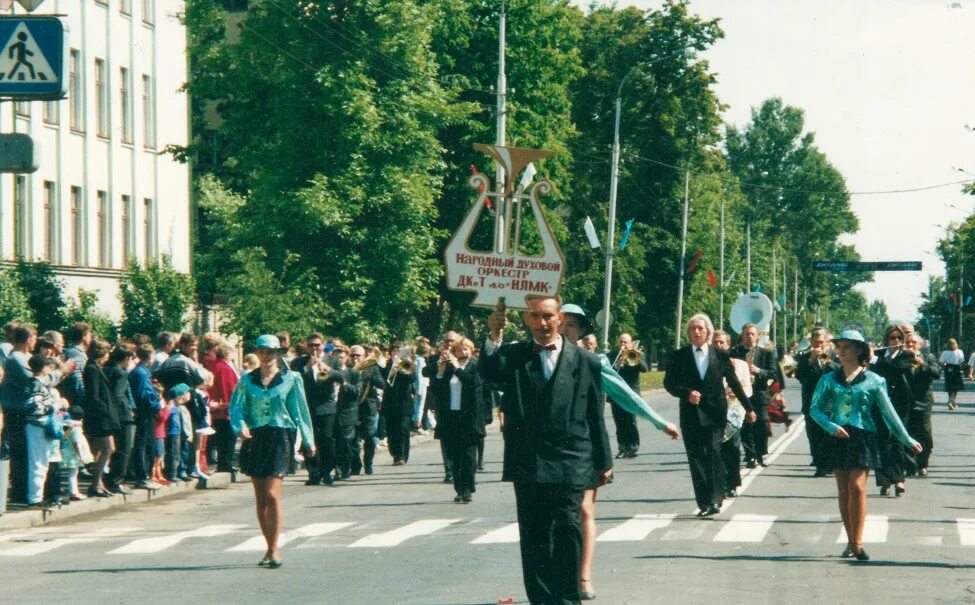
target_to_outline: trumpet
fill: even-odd
[[[406,346],[399,351],[399,356],[398,361],[391,370],[387,382],[391,388],[395,383],[397,376],[401,374],[408,375],[413,374],[415,370],[415,364],[412,358],[412,352]]]
[[[373,347],[368,355],[360,362],[353,367],[354,371],[360,372],[371,367],[377,366],[379,365],[378,361],[382,353],[378,347]]]
[[[613,363],[613,368],[618,370],[620,368],[624,365],[632,367],[640,364],[643,357],[643,351],[638,348],[639,341],[634,341],[633,348],[627,349],[621,349]]]

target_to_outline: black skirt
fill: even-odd
[[[849,434],[849,438],[845,439],[829,436],[823,446],[832,469],[837,470],[870,469],[877,469],[882,467],[878,437],[876,433],[849,426],[843,426],[844,430]]]
[[[291,429],[268,426],[251,429],[251,438],[242,442],[240,453],[240,468],[243,473],[254,478],[282,477],[293,471],[295,436]]]
[[[946,391],[953,392],[964,391],[965,389],[962,372],[962,366],[957,364],[945,364],[945,387]]]

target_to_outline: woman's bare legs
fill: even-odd
[[[584,493],[581,506],[582,544],[580,568],[580,592],[592,592],[592,566],[594,558],[596,535],[595,507],[596,497],[596,489],[586,489]]]
[[[280,553],[278,547],[278,541],[283,524],[283,503],[281,497],[281,490],[283,481],[283,477],[269,477],[265,478],[252,478],[256,501],[256,509],[259,524],[268,549],[265,554],[265,560],[280,560]]]

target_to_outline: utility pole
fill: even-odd
[[[681,336],[682,311],[685,267],[689,205],[689,169],[685,174],[685,189],[681,249],[680,262],[678,267],[679,277],[678,297],[676,318],[675,341],[675,350],[680,348]]]
[[[746,222],[746,292],[752,292],[751,269],[750,226],[750,218]]]
[[[506,93],[505,54],[506,20],[504,0],[502,0],[499,24],[499,57],[496,100],[496,144],[503,147],[506,143]],[[504,167],[499,161],[496,165],[496,184],[498,188],[498,196],[496,200],[495,227],[495,233],[496,239],[494,247],[496,252],[503,253],[507,251],[510,235],[508,231],[511,223],[510,210],[506,205],[505,194],[506,177]]]
[[[724,270],[725,248],[725,202],[724,195],[722,195],[720,210],[720,250],[719,273],[719,295],[720,299],[719,308],[719,315],[717,324],[723,327],[724,315],[724,291],[725,285]]]
[[[772,267],[773,271],[772,276],[773,282],[772,286],[773,302],[773,309],[771,325],[772,327],[772,341],[777,344],[779,344],[777,340],[777,326],[776,307],[778,299],[777,286],[777,266],[775,245],[772,245]],[[785,277],[783,274],[783,288],[785,288]]]
[[[798,340],[798,315],[799,311],[798,298],[798,264],[794,270],[794,306],[793,329],[793,339]]]
[[[963,334],[963,320],[964,298],[964,266],[963,257],[960,256],[959,265],[959,289],[958,312],[959,316],[958,327],[958,337],[959,347],[961,345]]]
[[[612,284],[613,261],[615,248],[615,230],[619,172],[620,150],[621,91],[626,78],[625,75],[619,85],[615,105],[614,136],[612,150],[610,191],[608,225],[606,248],[603,313],[602,339],[604,351],[608,351],[610,347],[609,338],[609,332],[611,320],[610,311]]]

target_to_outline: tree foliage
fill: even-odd
[[[151,261],[143,267],[134,260],[130,261],[120,281],[119,298],[122,305],[122,318],[120,329],[122,335],[130,337],[136,334],[154,335],[161,331],[181,331],[185,328],[188,314],[194,300],[195,286],[193,278],[175,270],[168,256],[163,256],[162,261]]]
[[[85,322],[91,325],[94,335],[112,342],[118,338],[118,325],[105,313],[98,310],[98,295],[96,291],[79,288],[78,295],[78,301],[68,300],[65,313],[65,328],[74,322]],[[153,337],[156,333],[150,333]]]
[[[60,330],[65,324],[65,309],[66,305],[63,294],[64,285],[57,277],[51,264],[45,261],[29,262],[19,257],[12,271],[19,284],[20,288],[28,297],[28,303],[33,312],[34,322],[39,332],[50,330]]]
[[[0,267],[0,324],[5,324],[10,321],[17,321],[28,323],[34,323],[34,315],[28,295],[21,286],[17,275],[10,269]]]

